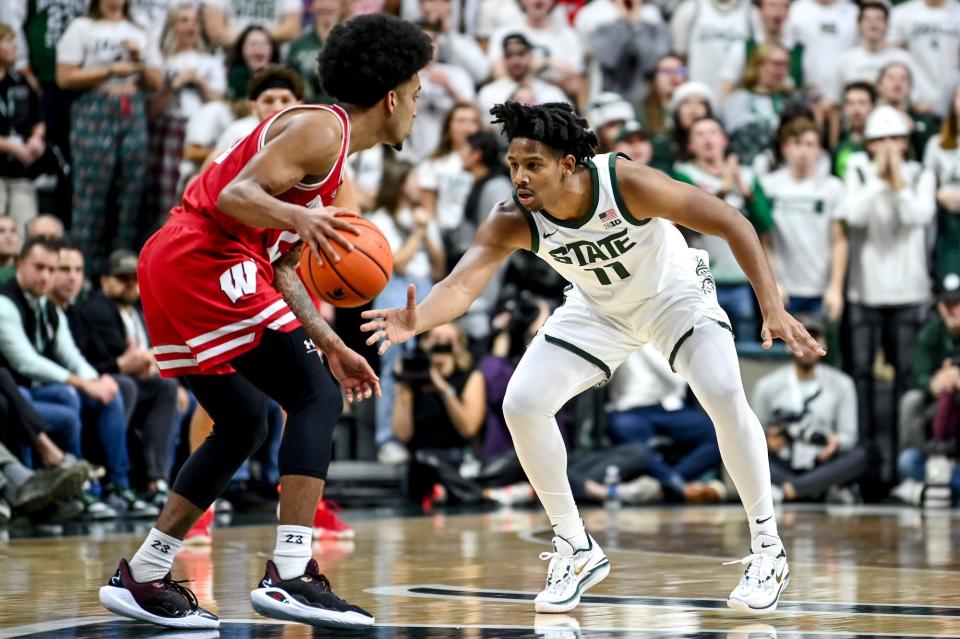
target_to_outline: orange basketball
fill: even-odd
[[[355,248],[349,253],[338,244],[332,241],[334,249],[340,257],[340,262],[332,262],[324,256],[322,262],[318,262],[313,251],[307,244],[302,248],[299,264],[301,278],[307,288],[325,301],[336,307],[349,308],[360,306],[372,300],[384,289],[392,274],[393,258],[388,242],[376,225],[363,218],[344,218],[359,231],[359,236],[344,232],[340,232]]]

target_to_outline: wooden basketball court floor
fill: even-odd
[[[746,554],[746,527],[740,507],[602,510],[586,510],[583,517],[612,560],[611,576],[585,596],[581,606],[569,615],[535,615],[531,601],[544,582],[546,563],[537,554],[550,548],[545,516],[533,510],[404,517],[381,511],[345,511],[357,534],[356,541],[315,543],[314,555],[340,595],[376,614],[378,625],[357,638],[509,638],[588,639],[603,637],[695,637],[741,639],[813,637],[960,637],[960,512],[876,507],[787,508],[780,516],[780,529],[789,551],[792,579],[776,613],[758,618],[727,610],[724,598],[737,581],[742,567],[720,565]],[[271,525],[216,528],[212,550],[181,552],[173,577],[188,580],[202,603],[225,620],[219,631],[171,631],[110,616],[97,603],[97,589],[110,577],[119,556],[131,556],[149,523],[136,532],[114,532],[112,528],[91,529],[79,536],[15,539],[0,542],[0,639],[19,637],[41,638],[292,639],[344,636],[338,633],[266,620],[250,610],[248,592],[261,577],[265,560],[275,541]]]

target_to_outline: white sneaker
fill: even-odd
[[[738,585],[731,593],[727,601],[728,608],[751,614],[762,614],[775,611],[781,594],[788,584],[790,575],[785,553],[782,544],[777,541],[776,547],[755,552],[759,542],[775,538],[760,534],[753,542],[754,552],[738,561],[728,562],[723,565],[743,564],[747,566]],[[776,555],[767,553],[776,552]]]
[[[570,611],[578,605],[583,592],[600,582],[609,574],[610,562],[592,536],[588,535],[589,546],[585,549],[574,550],[568,541],[558,536],[553,537],[554,552],[544,552],[539,555],[541,560],[550,560],[546,584],[546,588],[535,598],[535,610],[539,613],[561,613]]]

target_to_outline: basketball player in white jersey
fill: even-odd
[[[507,156],[515,189],[513,202],[500,202],[478,231],[475,242],[448,277],[438,283],[418,306],[411,285],[406,308],[365,311],[368,344],[382,339],[381,351],[463,314],[511,252],[521,248],[536,253],[573,284],[563,305],[551,316],[527,350],[509,384],[502,407],[520,460],[548,515],[554,531],[553,552],[540,555],[549,562],[546,588],[534,599],[537,612],[567,612],[578,605],[582,592],[605,578],[611,566],[598,544],[584,529],[566,477],[566,451],[553,415],[573,396],[605,382],[630,353],[653,341],[686,379],[715,424],[722,457],[746,509],[752,540],[743,576],[727,601],[732,608],[752,613],[773,612],[789,578],[785,552],[778,535],[771,496],[767,451],[763,429],[749,406],[742,387],[736,351],[726,315],[717,303],[707,253],[689,248],[674,223],[725,238],[754,286],[764,318],[761,336],[766,349],[779,337],[798,355],[808,352],[826,355],[814,339],[784,310],[771,269],[752,226],[741,213],[717,199],[616,154],[594,155],[597,138],[567,104],[554,103],[528,107],[510,101],[491,110],[510,142]]]

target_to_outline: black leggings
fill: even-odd
[[[231,361],[237,373],[218,376],[190,376],[185,379],[202,406],[214,421],[213,431],[184,464],[175,481],[174,490],[201,509],[206,509],[224,490],[237,469],[263,442],[267,436],[266,401],[268,396],[278,402],[288,415],[279,452],[279,475],[301,475],[325,479],[330,459],[333,429],[343,407],[340,389],[313,349],[304,328],[284,334],[267,330],[256,348]]]

